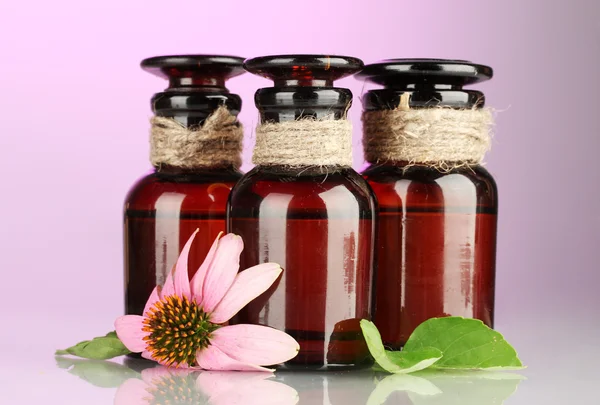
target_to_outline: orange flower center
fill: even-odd
[[[146,350],[150,352],[153,358],[168,366],[176,366],[185,365],[192,366],[196,365],[196,354],[198,350],[207,347],[209,343],[210,333],[217,329],[217,325],[210,322],[208,316],[194,300],[190,301],[186,298],[173,295],[164,298],[153,305],[145,315],[143,331],[150,334],[144,338],[146,345]]]

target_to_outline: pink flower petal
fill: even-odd
[[[211,345],[206,348],[198,351],[196,358],[199,366],[200,367],[205,370],[224,371],[261,371],[272,372],[273,370],[246,363],[233,359],[222,351],[218,347]]]
[[[296,356],[299,350],[299,345],[296,340],[284,332],[266,326],[241,324],[239,325],[225,326],[214,331],[211,335],[211,345],[217,347],[224,353],[234,359],[241,362],[266,366],[275,365],[289,360]]]
[[[265,263],[250,268],[237,274],[230,288],[224,297],[211,314],[211,322],[219,324],[223,323],[229,320],[247,304],[268,289],[280,275],[282,271],[281,267],[275,263]]]
[[[211,313],[217,305],[223,298],[233,282],[239,269],[239,265],[240,255],[243,249],[243,242],[240,236],[232,234],[228,234],[220,239],[212,262],[208,268],[203,287],[203,299],[201,304],[206,312]]]
[[[191,299],[190,283],[188,273],[188,264],[189,252],[192,244],[199,229],[196,229],[184,246],[172,270],[168,275],[161,292],[161,297],[166,297],[174,295]]]
[[[179,256],[175,266],[174,281],[175,294],[181,297],[185,297],[191,300],[190,282],[188,272],[188,262],[189,254],[192,244],[199,229],[196,229],[186,243]]]
[[[214,258],[217,249],[218,243],[223,233],[221,231],[213,243],[206,257],[201,265],[195,274],[191,281],[191,292],[197,303],[202,303],[202,291],[207,272]]]
[[[161,299],[175,294],[175,290],[173,278],[173,274],[175,270],[175,266],[168,274],[164,284],[158,288],[158,292]]]
[[[114,326],[118,337],[121,341],[131,352],[138,353],[144,351],[146,347],[146,344],[143,339],[148,333],[143,331],[143,317],[136,315],[125,315],[116,319]]]
[[[190,367],[190,366],[186,364],[174,365],[168,366],[165,361],[158,359],[153,357],[151,352],[144,350],[141,354],[142,357],[156,362],[161,366],[165,366],[161,368],[165,368],[174,369],[176,368],[182,370],[192,370],[196,368],[197,367]],[[162,367],[155,367],[155,369],[159,369]]]
[[[148,391],[150,386],[143,381],[136,378],[130,378],[119,386],[115,395],[114,402],[115,405],[147,405],[153,401],[148,399],[152,397]]]
[[[141,354],[142,357],[149,360],[156,361],[152,356],[151,352],[144,350]]]
[[[150,296],[145,306],[143,313],[143,315],[146,315],[147,313],[156,302],[160,300],[159,293],[158,294],[159,286],[155,287]]]

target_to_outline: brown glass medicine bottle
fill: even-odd
[[[265,262],[276,262],[282,266],[283,272],[272,288],[245,307],[231,322],[262,324],[284,330],[300,343],[300,354],[283,366],[289,368],[330,369],[368,365],[371,361],[359,325],[359,319],[371,317],[372,256],[376,210],[374,196],[366,181],[351,168],[351,130],[345,116],[352,99],[352,93],[347,89],[333,87],[333,81],[356,72],[362,67],[362,62],[356,58],[314,55],[286,55],[249,59],[245,64],[247,71],[274,80],[275,87],[258,89],[254,97],[263,123],[257,129],[257,140],[253,160],[257,166],[243,177],[231,191],[228,209],[228,230],[242,236],[245,246],[241,261],[241,269]]]
[[[380,205],[377,252],[378,258],[374,321],[379,329],[385,345],[400,350],[417,325],[431,317],[460,316],[479,319],[489,326],[493,325],[494,307],[496,232],[498,201],[496,184],[489,172],[476,162],[444,161],[441,166],[402,157],[405,151],[399,151],[397,160],[393,155],[381,156],[377,152],[387,147],[385,143],[377,144],[380,149],[369,143],[367,131],[372,130],[385,141],[386,137],[415,136],[409,129],[399,130],[403,124],[393,120],[382,120],[379,128],[368,127],[367,123],[375,114],[388,113],[398,108],[404,99],[407,111],[444,108],[453,109],[451,113],[484,108],[484,96],[480,91],[463,89],[464,85],[472,84],[491,78],[492,68],[463,61],[441,60],[408,60],[396,59],[365,66],[361,76],[384,87],[367,92],[363,100],[364,109],[365,155],[370,165],[363,173],[376,194]]]
[[[168,139],[156,140],[153,127],[151,154],[155,170],[141,178],[132,188],[126,198],[124,220],[125,252],[125,310],[127,314],[142,314],[145,304],[155,285],[162,285],[187,240],[196,229],[200,230],[191,249],[189,263],[190,278],[199,267],[218,233],[226,230],[225,213],[227,199],[231,188],[241,176],[238,168],[240,163],[239,150],[241,146],[241,127],[234,117],[240,112],[241,100],[238,95],[230,93],[225,86],[225,80],[244,73],[242,57],[203,55],[153,57],[142,61],[142,69],[169,80],[169,87],[152,98],[152,108],[156,116],[173,119],[177,130],[197,130],[205,127],[207,119],[220,108],[226,107],[225,113],[234,122],[229,126],[240,139],[224,144],[217,132],[215,138],[181,141],[181,133],[176,140],[172,133],[162,134]],[[220,148],[230,148],[226,158],[219,158]]]

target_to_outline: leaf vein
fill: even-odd
[[[496,357],[500,357],[505,355],[503,354],[494,354],[494,355],[482,361],[475,365],[473,366],[477,368],[482,364]]]
[[[460,340],[471,334],[482,331],[480,330],[473,330],[457,337],[454,341],[447,345],[442,351],[446,351],[453,345]]]
[[[496,343],[494,342],[489,342],[473,347],[473,348],[456,353],[453,355],[444,359],[443,363],[447,363],[448,361],[449,360],[456,357],[460,355],[463,355],[474,350],[479,349],[485,346]]]

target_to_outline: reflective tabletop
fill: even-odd
[[[1,404],[276,404],[281,405],[294,404],[343,405],[415,404],[482,405],[513,404],[597,404],[596,386],[600,381],[600,372],[596,365],[600,362],[600,329],[596,320],[579,323],[574,319],[557,329],[550,321],[538,321],[532,324],[514,321],[500,326],[507,339],[516,346],[527,368],[517,372],[423,372],[406,375],[392,375],[369,370],[337,372],[298,372],[280,371],[273,374],[266,373],[187,371],[164,368],[143,360],[120,358],[110,361],[85,360],[66,356],[54,356],[53,350],[73,341],[75,336],[84,337],[99,327],[91,320],[67,320],[72,325],[79,325],[82,331],[55,332],[42,339],[36,330],[49,330],[63,323],[65,319],[27,319],[21,317],[8,320],[17,330],[28,330],[33,332],[17,336],[4,333],[0,336],[4,363],[0,370]],[[566,343],[560,347],[554,343],[560,341]],[[576,340],[574,330],[579,330]]]

